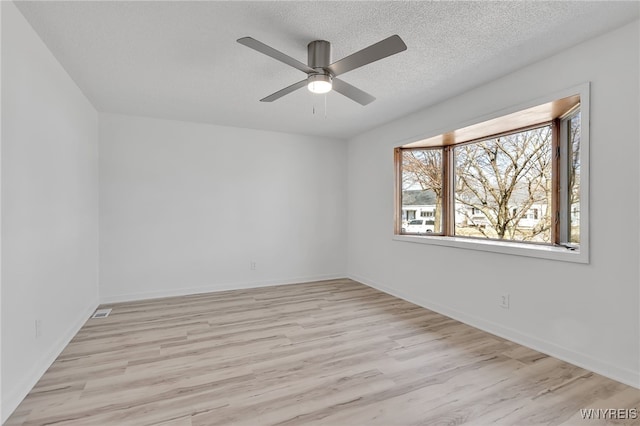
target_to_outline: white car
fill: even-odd
[[[430,219],[414,219],[409,221],[404,232],[413,234],[418,233],[422,233],[424,234],[434,232],[434,220]]]

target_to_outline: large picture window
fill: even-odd
[[[581,242],[581,229],[585,228],[581,207],[583,155],[582,138],[584,132],[581,95],[569,96],[396,148],[396,234],[444,240],[513,243],[519,245],[548,246],[579,253]]]
[[[513,133],[473,143],[468,143],[453,147],[455,175],[454,193],[455,207],[454,235],[461,236],[520,241],[543,242],[551,242],[552,215],[551,209],[553,188],[552,181],[552,125],[548,124],[537,128]]]

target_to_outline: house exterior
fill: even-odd
[[[434,218],[436,209],[436,196],[434,192],[430,190],[405,190],[402,194],[402,218],[403,222],[419,218]]]
[[[487,217],[480,209],[459,203],[456,203],[456,226],[490,226],[491,223]],[[517,226],[521,228],[534,228],[547,215],[548,205],[545,203],[538,203],[532,205],[527,211],[519,220]],[[516,206],[510,209],[514,215],[517,214]]]
[[[402,196],[402,215],[403,227],[410,221],[414,219],[425,218],[430,218],[434,219],[436,214],[436,196],[434,192],[430,190],[404,190]],[[455,222],[456,226],[465,227],[483,227],[490,226],[491,222],[487,217],[480,209],[457,202],[456,203]],[[536,203],[531,206],[518,222],[518,228],[529,229],[536,227],[547,214],[548,206],[546,203]],[[579,222],[579,205],[572,209],[572,222]],[[513,214],[517,213],[517,206],[510,207]]]

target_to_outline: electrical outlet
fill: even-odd
[[[509,293],[504,293],[500,295],[499,306],[505,309],[509,309],[510,305],[510,297]]]
[[[36,319],[35,322],[35,337],[38,338],[42,336],[42,320],[40,319]]]
[[[252,260],[251,262],[250,260],[250,269],[252,270],[256,270],[256,262]]]

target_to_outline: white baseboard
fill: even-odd
[[[180,296],[234,290],[294,284],[310,282],[345,278],[346,274],[343,273],[339,274],[328,274],[312,276],[290,278],[275,280],[254,281],[218,284],[205,286],[181,288],[175,289],[166,289],[148,292],[131,293],[119,295],[101,296],[100,301],[101,305],[112,303],[126,302],[159,298]]]
[[[2,397],[2,404],[1,423],[4,423],[27,395],[55,360],[78,332],[98,306],[98,300],[94,300],[72,323],[65,333],[55,342],[48,352],[44,354],[30,370],[26,372],[23,380],[13,389],[8,392],[3,392]]]
[[[356,281],[391,295],[408,301],[471,326],[508,340],[601,375],[636,388],[640,389],[640,372],[620,367],[561,346],[554,343],[519,331],[457,310],[410,295],[361,276],[350,274],[349,278]]]

